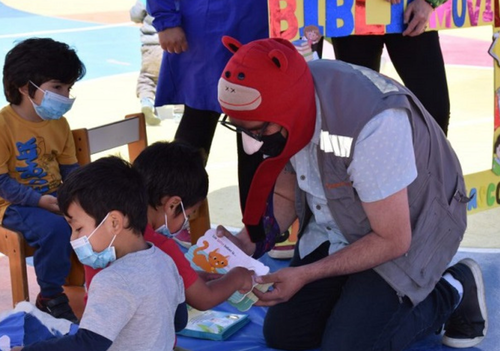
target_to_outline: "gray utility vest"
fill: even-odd
[[[362,67],[350,65],[340,61],[318,60],[309,64],[314,80],[316,92],[319,98],[322,118],[321,139],[318,149],[318,162],[324,189],[330,210],[342,233],[351,244],[370,232],[371,228],[357,193],[348,177],[347,170],[352,160],[355,144],[361,130],[372,117],[389,108],[402,108],[407,110],[412,129],[414,150],[418,175],[408,189],[412,234],[411,247],[405,255],[374,268],[395,290],[399,296],[408,296],[415,305],[422,301],[432,290],[456,252],[466,228],[466,192],[460,164],[451,146],[443,133],[432,117],[410,91],[393,80]],[[298,189],[297,198],[297,209],[303,226],[310,215],[303,192]]]

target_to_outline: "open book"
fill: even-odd
[[[188,322],[186,328],[176,334],[191,337],[215,340],[225,340],[250,321],[247,314],[238,314],[214,310],[200,311],[188,306]]]
[[[255,272],[255,275],[264,275],[268,274],[270,269],[261,262],[247,255],[228,239],[225,237],[218,238],[214,229],[209,229],[203,236],[199,238],[196,244],[192,246],[185,255],[187,259],[191,262],[192,267],[197,270],[201,270],[210,273],[217,273],[224,274],[234,267],[244,267]],[[246,311],[258,300],[257,296],[251,291],[243,295],[236,291],[228,300],[229,303],[241,311]],[[253,286],[263,292],[267,291],[271,284],[255,284]]]

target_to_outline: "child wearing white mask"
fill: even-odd
[[[64,318],[73,322],[77,321],[62,287],[69,272],[71,248],[69,241],[71,229],[60,214],[56,196],[59,187],[69,173],[78,167],[74,142],[68,122],[63,116],[72,107],[74,98],[70,97],[70,90],[75,82],[81,79],[85,74],[85,67],[78,57],[75,51],[66,44],[46,38],[32,38],[20,42],[7,53],[3,70],[4,93],[9,104],[0,110],[0,224],[9,229],[21,232],[28,244],[37,248],[34,255],[34,266],[40,291],[35,304],[39,309],[52,315],[57,318]]]

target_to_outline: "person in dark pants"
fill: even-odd
[[[231,38],[225,38],[225,45],[234,53],[219,80],[219,101],[228,118],[223,121],[227,127],[242,135],[244,150],[249,153],[262,152],[268,156],[260,165],[252,180],[243,219],[245,228],[235,236],[219,227],[218,234],[226,236],[248,254],[258,258],[272,247],[272,242],[298,218],[300,225],[298,240],[290,266],[257,278],[255,282],[274,285],[268,292],[254,291],[260,306],[269,306],[263,326],[265,340],[271,348],[289,350],[307,350],[319,347],[325,351],[403,351],[416,341],[445,327],[442,343],[451,347],[463,348],[478,345],[487,333],[488,321],[484,284],[480,266],[468,257],[450,266],[466,230],[468,200],[460,163],[451,145],[433,118],[411,91],[396,81],[365,67],[334,60],[315,60],[307,63],[290,42],[282,39],[262,39],[243,45]]]
[[[217,124],[222,111],[217,99],[217,84],[223,69],[231,55],[221,43],[222,35],[231,35],[245,43],[253,40],[269,37],[267,0],[244,0],[236,3],[232,1],[182,0],[175,4],[173,0],[147,0],[148,11],[154,18],[153,25],[159,33],[159,41],[164,51],[156,93],[155,106],[161,106],[167,104],[184,104],[184,112],[179,124],[174,139],[180,140],[203,150],[208,158]],[[243,162],[245,169],[239,172],[240,198],[245,197],[251,178],[256,166],[249,167],[247,162]],[[184,235],[178,238],[184,246],[189,245],[190,238]],[[251,165],[259,164],[263,156],[254,155]],[[238,159],[247,157],[238,146]],[[237,145],[242,145],[238,140]]]
[[[381,57],[384,45],[396,70],[406,87],[410,89],[434,118],[445,134],[447,134],[450,115],[450,101],[444,62],[437,31],[425,31],[429,17],[432,13],[434,8],[445,2],[445,0],[416,0],[409,4],[405,14],[405,21],[408,25],[403,33],[379,35],[355,35],[332,38],[332,42],[336,59],[370,68],[376,71],[380,71]]]

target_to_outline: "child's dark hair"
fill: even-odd
[[[3,70],[3,79],[4,93],[8,102],[15,105],[19,105],[22,100],[22,96],[19,91],[19,88],[24,86],[31,81],[38,86],[50,80],[58,80],[62,83],[67,84],[71,84],[83,78],[86,72],[85,66],[78,57],[75,51],[66,44],[49,38],[30,38],[19,43],[6,54]],[[31,84],[28,85],[29,96],[33,97],[37,88]]]
[[[496,140],[494,144],[494,148],[493,153],[496,154],[497,149],[500,145],[500,135],[498,135]]]
[[[96,224],[100,223],[109,212],[115,210],[120,211],[128,218],[129,224],[127,228],[139,235],[143,234],[147,224],[147,198],[146,189],[141,176],[138,172],[130,163],[115,156],[111,156],[98,159],[72,172],[64,182],[58,191],[58,202],[61,211],[67,216],[70,204],[75,202],[91,217],[95,220]]]
[[[144,150],[140,154],[133,163],[133,165],[143,177],[145,182],[148,195],[148,201],[149,205],[155,208],[161,205],[161,199],[166,196],[179,196],[182,200],[185,209],[193,206],[206,198],[209,186],[208,175],[205,169],[205,160],[201,151],[187,144],[177,141],[172,142],[157,142],[149,146]],[[182,211],[179,205],[176,209],[178,215]]]

